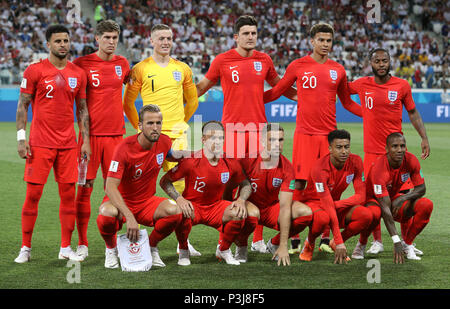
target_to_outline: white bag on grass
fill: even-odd
[[[139,233],[139,239],[136,243],[131,243],[125,234],[117,235],[117,240],[118,254],[120,261],[122,271],[134,272],[143,271],[147,271],[151,269],[152,263],[152,259],[147,231],[145,229],[141,229]]]

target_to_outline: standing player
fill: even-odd
[[[122,85],[127,81],[130,70],[129,64],[126,58],[114,54],[117,47],[120,31],[119,25],[111,20],[104,20],[97,24],[95,38],[99,47],[97,52],[76,59],[74,63],[83,69],[88,77],[87,88],[87,102],[90,118],[90,143],[92,154],[88,165],[85,185],[79,185],[75,203],[77,211],[77,226],[79,238],[77,253],[85,259],[88,255],[88,246],[87,231],[91,211],[90,198],[99,165],[101,165],[104,182],[106,179],[109,166],[114,149],[122,140],[125,129],[122,104]],[[82,146],[83,140],[80,136],[78,145]]]
[[[184,159],[161,178],[160,184],[163,189],[177,204],[183,211],[184,216],[190,219],[191,225],[204,224],[223,231],[221,241],[216,250],[216,257],[225,260],[226,264],[237,265],[241,264],[231,254],[230,246],[242,232],[244,228],[247,229],[245,219],[249,216],[259,218],[258,209],[252,204],[246,201],[251,193],[251,186],[243,173],[240,165],[236,159],[223,158],[224,128],[220,122],[211,121],[204,124],[202,132],[203,149],[192,158]],[[240,196],[235,202],[221,200],[229,180],[240,184]],[[190,264],[187,242],[180,242],[180,252],[179,263],[186,265]],[[182,195],[174,188],[173,182],[183,178],[187,183]],[[189,232],[183,235],[187,241]]]
[[[295,82],[297,86],[298,106],[293,145],[293,156],[292,160],[295,172],[296,184],[296,192],[294,192],[294,201],[299,197],[300,191],[304,189],[312,167],[316,160],[328,154],[327,134],[336,129],[336,96],[337,94],[345,109],[361,117],[361,107],[351,100],[347,85],[346,71],[342,65],[328,58],[328,55],[332,48],[332,43],[334,35],[334,29],[328,24],[320,23],[313,26],[310,31],[310,42],[313,48],[312,54],[293,61],[288,67],[281,81],[273,88],[264,93],[264,102],[270,102],[275,100]]]
[[[428,223],[433,209],[433,202],[427,198],[423,197],[426,191],[425,183],[422,174],[420,164],[417,158],[406,150],[406,142],[404,137],[401,133],[397,132],[389,134],[386,141],[386,154],[379,158],[372,166],[369,173],[367,183],[367,193],[368,205],[374,209],[378,209],[382,216],[388,231],[394,243],[394,263],[403,263],[405,252],[408,259],[421,260],[416,254],[422,254],[421,250],[416,249],[412,242]],[[361,234],[360,239],[353,254],[363,258],[365,246],[371,231],[370,229],[366,232]],[[402,187],[409,178],[415,189],[405,194],[401,194]],[[394,220],[402,223],[406,226],[402,230],[403,242],[399,237],[396,229]],[[373,230],[379,223],[379,220],[370,226]]]
[[[153,52],[152,56],[136,64],[132,69],[129,83],[126,85],[123,102],[124,111],[128,119],[134,128],[138,129],[138,119],[135,104],[136,99],[140,93],[143,101],[143,105],[154,104],[159,106],[164,118],[162,133],[168,136],[172,139],[173,149],[178,150],[187,149],[188,145],[187,136],[186,132],[189,127],[187,123],[198,107],[198,101],[197,90],[193,80],[193,75],[190,67],[186,64],[171,57],[170,55],[173,44],[173,34],[171,29],[167,25],[161,24],[157,24],[151,28],[151,43],[153,47]],[[167,171],[176,164],[165,160],[162,170]],[[182,192],[184,188],[184,181],[180,180],[175,185],[179,192]],[[191,254],[196,255],[201,255],[190,245]]]
[[[89,136],[89,117],[86,102],[86,76],[83,70],[67,60],[70,48],[69,30],[61,25],[51,25],[46,31],[47,47],[49,51],[49,58],[29,66],[24,73],[20,91],[16,120],[19,157],[26,159],[24,179],[27,183],[27,190],[24,204],[22,210],[22,245],[19,255],[14,261],[18,263],[24,263],[29,261],[31,256],[31,239],[38,212],[38,204],[50,171],[53,166],[56,181],[59,189],[60,201],[59,215],[61,223],[61,246],[58,259],[82,260],[71,248],[71,238],[75,223],[76,211],[74,203],[77,177],[77,144],[73,122],[74,116],[73,104],[75,99],[79,118],[80,130],[84,140],[80,152],[80,156],[89,160],[90,155]],[[33,120],[31,125],[29,143],[26,139],[26,132],[27,112],[31,102],[33,113]]]
[[[197,85],[198,96],[202,95],[212,87],[220,80],[224,96],[222,122],[225,127],[225,150],[227,157],[245,158],[249,153],[256,154],[260,148],[258,135],[260,129],[267,121],[263,99],[265,81],[272,86],[276,85],[280,79],[276,71],[271,58],[266,54],[256,50],[257,37],[257,22],[255,18],[245,14],[237,19],[234,26],[234,39],[236,43],[236,47],[215,57],[206,75]],[[266,248],[262,236],[262,226],[255,231],[252,247],[261,252],[265,252]],[[287,88],[285,95],[292,100],[296,100],[296,90]]]
[[[330,225],[334,238],[329,244],[335,251],[335,263],[341,263],[348,259],[344,242],[349,238],[367,229],[373,220],[373,213],[367,208],[361,205],[365,202],[366,190],[364,181],[362,177],[363,173],[363,164],[361,158],[357,155],[350,153],[350,134],[344,130],[334,130],[328,134],[329,148],[329,154],[317,160],[312,169],[307,187],[302,193],[301,200],[306,204],[314,211],[319,207],[327,213],[330,219]],[[299,256],[300,260],[311,261],[316,237],[323,231],[310,229],[307,239]],[[343,200],[340,199],[342,194],[347,188],[352,181],[355,194]],[[339,228],[345,228],[341,233]]]
[[[127,222],[127,236],[131,242],[135,242],[139,234],[139,224],[155,227],[149,236],[149,238],[153,266],[165,267],[157,248],[158,243],[178,228],[182,229],[185,225],[181,209],[176,206],[174,202],[166,198],[155,196],[157,178],[165,157],[170,156],[172,143],[169,137],[161,133],[162,122],[163,118],[159,106],[149,104],[141,108],[139,115],[139,125],[140,133],[126,138],[115,148],[108,173],[105,191],[106,195],[100,207],[97,219],[97,225],[106,245],[105,256],[105,268],[118,268],[119,264],[117,248],[117,231],[121,229],[123,222]]]
[[[307,206],[297,201],[293,202],[292,197],[295,186],[294,172],[292,165],[287,158],[282,155],[284,140],[284,129],[277,124],[268,124],[263,128],[261,141],[263,149],[256,159],[248,158],[240,160],[247,177],[251,181],[252,191],[249,201],[258,207],[260,212],[260,218],[259,223],[267,227],[280,231],[280,233],[269,241],[267,245],[268,250],[273,254],[273,259],[278,259],[278,265],[290,265],[290,262],[287,244],[289,236],[295,235],[299,233],[311,223],[312,217],[312,212]],[[248,235],[242,233],[237,239],[237,246],[236,257],[238,260],[247,257],[247,243]]]
[[[387,136],[391,133],[402,131],[402,110],[404,106],[408,113],[409,119],[421,138],[422,159],[426,159],[430,153],[430,148],[425,128],[420,114],[416,107],[412,97],[410,84],[405,80],[390,75],[390,56],[387,50],[380,48],[372,50],[369,54],[369,58],[374,76],[363,77],[353,82],[349,83],[350,92],[353,94],[357,93],[362,103],[363,124],[364,136],[364,171],[367,176],[372,164],[381,156],[385,155],[385,143]],[[381,239],[381,230],[379,225],[373,233],[374,238],[374,242],[367,252],[369,253],[376,254],[383,251],[383,245]],[[412,187],[409,181],[402,189],[411,189]]]

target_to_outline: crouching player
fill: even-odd
[[[314,164],[309,178],[307,187],[301,195],[301,200],[311,208],[314,213],[321,208],[329,217],[329,223],[334,237],[330,242],[330,246],[335,252],[335,258],[334,263],[340,263],[349,261],[344,243],[347,239],[367,229],[374,219],[372,213],[369,208],[362,206],[365,200],[366,192],[365,184],[362,176],[363,172],[363,165],[362,160],[358,155],[350,153],[350,134],[344,130],[334,130],[328,134],[329,153]],[[316,239],[329,224],[322,224],[327,220],[315,225],[313,216],[313,222],[303,248],[299,256],[300,260],[311,261]],[[353,181],[355,194],[345,199],[340,200],[342,194]],[[341,234],[340,228],[344,228]]]
[[[188,219],[186,223],[187,228],[180,234],[176,231],[180,245],[178,265],[190,265],[189,252],[187,244],[188,236],[192,225],[203,224],[217,229],[222,232],[222,239],[216,251],[216,256],[231,265],[240,265],[239,261],[235,259],[231,253],[230,246],[244,229],[254,229],[256,224],[250,228],[245,225],[247,216],[259,218],[258,208],[247,201],[251,191],[251,186],[243,173],[239,162],[235,159],[224,158],[223,154],[224,136],[224,127],[219,121],[211,121],[204,124],[202,130],[202,136],[203,148],[191,158],[184,159],[161,178],[160,184],[163,189],[177,204],[182,209],[184,217]],[[233,202],[222,199],[228,181],[240,184],[240,194],[238,199]],[[181,178],[185,178],[185,188],[181,196],[175,189],[173,183]]]
[[[259,208],[260,214],[260,221],[257,223],[281,232],[268,241],[267,248],[273,255],[273,259],[278,260],[278,265],[282,264],[283,266],[290,265],[290,261],[287,244],[288,238],[299,233],[309,225],[312,219],[312,212],[307,206],[299,202],[292,202],[292,198],[295,187],[295,182],[294,171],[292,165],[288,159],[282,155],[284,140],[284,129],[277,124],[268,124],[263,128],[261,137],[262,151],[254,158],[247,158],[240,161],[241,164],[252,186],[252,193],[249,200]],[[242,233],[237,239],[237,248],[235,258],[247,260],[247,245],[249,233]]]
[[[112,158],[106,182],[106,195],[100,207],[97,222],[100,233],[106,243],[105,268],[118,268],[119,264],[118,257],[116,232],[121,229],[123,222],[127,223],[127,236],[131,242],[136,242],[139,235],[139,224],[154,227],[149,238],[153,266],[165,267],[165,265],[161,259],[157,247],[158,243],[175,230],[184,226],[184,219],[181,209],[174,203],[166,198],[155,196],[157,178],[165,158],[171,155],[171,147],[172,143],[169,137],[161,133],[162,115],[158,106],[149,104],[141,108],[139,115],[139,127],[141,133],[126,138],[116,147]]]
[[[433,209],[433,202],[427,198],[423,197],[426,191],[424,179],[422,175],[419,161],[414,155],[406,150],[406,142],[404,136],[400,133],[392,133],[387,137],[386,144],[386,154],[378,159],[372,166],[368,175],[367,188],[368,203],[369,207],[378,211],[383,218],[387,229],[394,243],[394,263],[404,263],[404,254],[406,254],[407,259],[420,260],[418,255],[424,254],[413,245],[413,241],[428,223]],[[364,249],[371,231],[375,228],[378,223],[376,222],[369,229],[369,234],[363,232],[352,256],[357,254],[360,258],[364,258]],[[408,179],[410,179],[415,188],[407,194],[400,194],[401,188]],[[394,221],[400,222],[403,241],[399,238]]]

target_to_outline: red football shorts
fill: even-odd
[[[260,210],[260,219],[258,223],[259,224],[276,230],[279,231],[280,229],[278,221],[279,217],[280,208],[280,204],[276,203],[268,207],[258,209]]]
[[[231,158],[236,158],[240,159],[243,158],[248,157],[249,154],[258,154],[262,148],[260,142],[259,132],[255,131],[250,132],[248,131],[243,132],[235,131],[225,131],[225,137],[224,150],[226,157]]]
[[[195,216],[192,225],[202,224],[218,229],[222,226],[223,221],[222,220],[225,209],[229,206],[232,202],[224,200],[220,200],[212,205],[205,206],[192,203],[194,207],[194,212]]]
[[[90,136],[90,141],[91,153],[90,160],[88,164],[87,174],[86,179],[96,179],[98,169],[101,164],[103,178],[106,179],[108,171],[115,147],[123,140],[123,136],[120,135],[116,136]],[[82,141],[81,133],[79,136],[78,151],[82,150],[81,149]]]
[[[36,147],[31,147],[31,157],[26,159],[24,176],[24,180],[29,183],[42,184],[46,184],[48,176],[53,166],[55,181],[59,183],[76,183],[78,179],[77,156],[77,148],[63,149]]]
[[[164,201],[168,199],[167,198],[156,196],[154,195],[137,206],[138,205],[132,205],[126,201],[125,202],[139,224],[147,226],[154,226],[154,214],[159,205]],[[103,199],[102,204],[109,201],[108,195],[105,195]],[[122,223],[126,222],[125,218],[123,215]]]
[[[295,172],[295,179],[300,179],[307,180],[309,176],[312,167],[317,160],[322,157],[329,153],[329,148],[327,137],[326,135],[307,135],[295,132],[294,134],[292,159],[293,165]]]

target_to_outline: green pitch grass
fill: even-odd
[[[260,254],[249,252],[249,263],[233,266],[217,261],[214,255],[218,237],[218,231],[201,225],[193,227],[190,237],[191,243],[202,253],[202,257],[191,257],[192,266],[186,267],[177,266],[176,239],[173,234],[159,244],[160,256],[167,266],[140,273],[126,273],[118,269],[112,270],[104,268],[104,243],[97,229],[96,220],[99,205],[103,197],[103,182],[99,172],[92,196],[92,212],[88,231],[89,245],[89,257],[80,265],[80,283],[69,284],[66,277],[72,268],[67,267],[67,261],[57,260],[60,245],[59,202],[57,187],[51,172],[39,206],[39,213],[35,227],[31,262],[21,265],[14,263],[21,246],[21,211],[25,196],[26,185],[23,179],[24,161],[18,157],[16,149],[16,131],[14,123],[0,123],[0,137],[2,144],[0,155],[1,184],[0,189],[0,222],[1,230],[0,253],[0,288],[38,288],[61,289],[109,288],[184,289],[250,289],[353,288],[431,288],[450,288],[449,276],[450,262],[449,220],[450,182],[450,124],[426,124],[431,146],[431,156],[426,160],[420,160],[427,187],[427,195],[434,203],[434,210],[429,224],[414,242],[425,253],[421,261],[408,261],[403,265],[393,265],[392,242],[383,224],[382,231],[385,251],[376,257],[368,257],[364,260],[353,260],[346,265],[333,265],[333,255],[315,252],[312,262],[301,262],[296,255],[291,255],[291,267],[278,267],[269,254]],[[352,151],[362,156],[362,124],[341,123],[339,127],[349,130],[352,135]],[[416,157],[420,155],[420,139],[410,124],[404,124],[408,148]],[[370,258],[380,262],[380,283],[368,283],[367,276],[372,267],[367,267]],[[285,156],[291,158],[294,124],[286,122]],[[351,253],[357,241],[355,237],[346,241],[347,251]],[[264,240],[276,235],[274,231],[264,228]],[[78,238],[76,230],[71,241],[75,250]],[[164,192],[158,187],[156,195],[165,196]],[[300,236],[303,241],[307,234],[306,230]],[[352,194],[352,188],[344,194]],[[129,134],[134,131],[128,126]]]

